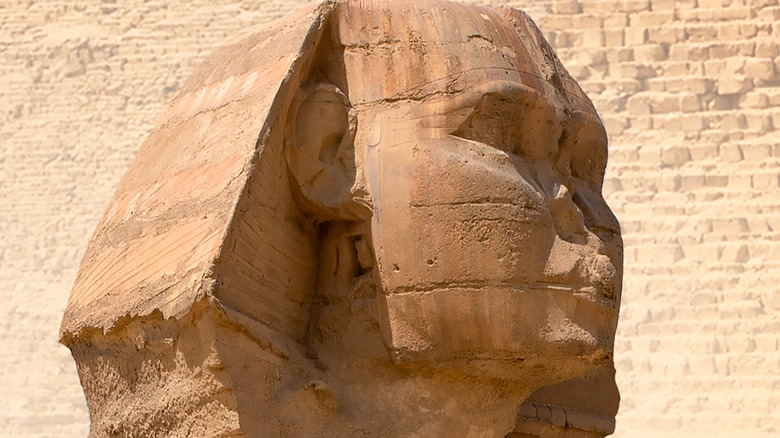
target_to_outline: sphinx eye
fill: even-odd
[[[497,93],[486,93],[473,107],[472,111],[451,135],[483,143],[512,154],[533,158],[551,157],[557,150],[558,142],[563,130],[562,118],[544,100],[516,99]]]
[[[489,93],[482,96],[473,106],[471,112],[466,118],[450,135],[486,144],[508,152],[512,152],[513,135],[517,136],[512,131],[517,129],[513,126],[518,114],[511,101],[493,93]]]
[[[516,140],[513,145],[513,150],[516,154],[537,159],[550,158],[557,153],[564,130],[564,115],[543,99],[539,99],[532,105],[525,105],[516,123]]]
[[[566,148],[569,152],[570,167],[573,176],[587,182],[595,187],[602,187],[607,161],[607,146],[608,142],[606,132],[601,122],[593,117],[578,112],[573,115],[567,134],[562,139],[561,148]]]

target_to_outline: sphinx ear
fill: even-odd
[[[351,218],[353,214],[351,189],[355,181],[356,169],[354,157],[354,135],[356,124],[348,97],[332,84],[319,83],[301,88],[296,95],[292,104],[286,127],[286,157],[298,203],[302,209],[321,221],[338,218]]]

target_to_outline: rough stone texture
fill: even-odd
[[[90,437],[133,436],[408,437],[471,436],[502,438],[513,432],[529,434],[531,425],[583,431],[596,438],[612,432],[616,410],[612,356],[620,296],[623,248],[618,224],[601,195],[607,156],[607,134],[591,102],[565,70],[528,16],[512,8],[471,6],[436,0],[420,1],[322,2],[235,38],[210,55],[182,87],[139,150],[89,244],[63,318],[61,341],[72,349],[91,414]],[[517,427],[517,408],[534,390],[604,369],[603,379],[583,379],[587,386],[556,384],[559,401],[551,426],[538,408]],[[589,412],[594,404],[608,411],[607,417]],[[572,404],[569,395],[593,402]]]
[[[622,225],[627,248],[624,296],[616,349],[618,380],[623,397],[615,437],[691,437],[776,436],[780,427],[777,411],[780,361],[778,342],[780,303],[779,277],[778,140],[780,93],[777,82],[752,76],[779,72],[780,9],[776,1],[634,1],[596,0],[588,1],[525,1],[508,3],[530,13],[555,48],[568,69],[583,86],[604,119],[612,142],[605,192]],[[60,318],[86,244],[139,144],[148,135],[158,115],[205,56],[242,29],[283,15],[304,3],[291,1],[233,2],[135,1],[119,2],[9,1],[0,4],[0,235],[0,278],[6,286],[0,294],[0,348],[4,351],[0,387],[0,436],[86,436],[88,417],[73,363],[66,349],[56,343]],[[741,95],[717,95],[718,87],[730,86],[729,79],[742,79],[747,91]],[[680,98],[680,110],[669,102]]]

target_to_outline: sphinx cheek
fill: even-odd
[[[384,287],[387,292],[424,288],[438,284],[526,284],[535,280],[543,270],[554,241],[555,232],[552,219],[543,196],[524,179],[506,153],[480,143],[454,138],[443,138],[378,151],[378,190],[374,190],[375,223],[372,231]]]

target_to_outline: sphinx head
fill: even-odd
[[[316,4],[273,24],[238,37],[209,57],[186,84],[139,151],[89,245],[63,319],[62,341],[73,349],[95,423],[127,405],[114,388],[162,379],[166,384],[148,384],[151,392],[177,384],[179,377],[135,376],[157,367],[127,364],[126,356],[144,363],[169,355],[167,365],[189,376],[201,361],[217,381],[247,381],[234,390],[242,426],[301,423],[297,410],[287,423],[278,411],[289,388],[307,389],[311,378],[330,384],[336,399],[355,399],[353,417],[362,421],[384,411],[377,430],[395,427],[399,416],[428,424],[431,416],[415,404],[428,381],[441,392],[441,410],[454,392],[471,396],[464,380],[510,382],[527,395],[539,387],[581,375],[611,358],[620,297],[622,246],[618,224],[600,194],[608,151],[604,128],[592,104],[564,69],[531,20],[512,8],[471,6],[438,1],[349,1]],[[379,385],[387,390],[382,403],[369,392]],[[106,356],[119,371],[105,379]],[[261,416],[255,408],[261,399],[270,406]],[[479,404],[462,408],[464,412],[490,409]],[[498,402],[489,390],[476,399]],[[442,425],[461,417],[451,411]]]
[[[341,267],[375,285],[378,324],[392,359],[398,364],[418,363],[511,379],[560,379],[563,374],[581,373],[584,365],[602,360],[611,353],[620,294],[622,247],[618,223],[600,194],[608,151],[605,131],[589,100],[568,75],[531,20],[522,12],[435,2],[417,7],[414,2],[363,3],[349,2],[341,5],[320,43],[309,74],[298,89],[287,120],[286,155],[297,203],[309,217],[330,230],[337,221],[351,224],[340,228],[355,244],[351,255],[345,257],[346,247],[321,248],[339,253]],[[326,297],[348,286],[326,281],[321,270],[318,294]],[[321,254],[321,263],[338,256]],[[338,272],[336,265],[325,271]]]

